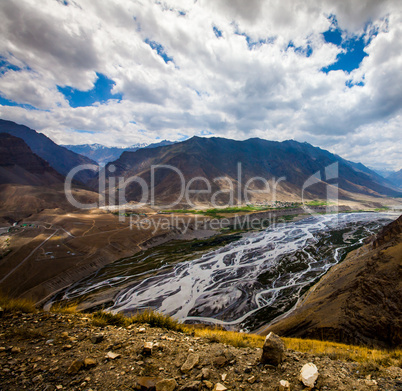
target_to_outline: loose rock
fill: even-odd
[[[97,365],[97,361],[95,359],[91,358],[85,358],[84,362],[84,366],[87,368],[95,367]]]
[[[96,344],[102,342],[104,338],[104,335],[102,334],[94,334],[96,335],[92,335],[90,339],[93,344]]]
[[[78,359],[78,360],[73,361],[69,368],[68,367],[67,373],[70,374],[74,374],[78,373],[80,369],[84,366],[84,361]]]
[[[144,356],[145,355],[150,355],[152,354],[153,344],[152,342],[145,342],[143,348],[142,352]]]
[[[175,379],[164,379],[156,383],[156,391],[173,391],[176,389],[177,385],[177,383]]]
[[[180,391],[198,391],[201,389],[202,383],[199,381],[193,381],[189,383],[180,388]]]
[[[122,356],[121,355],[113,352],[109,351],[106,356],[106,358],[113,360],[118,358]]]
[[[181,371],[184,373],[190,372],[194,367],[196,365],[199,363],[199,355],[194,353],[190,353],[187,358],[187,359],[183,365],[182,364]]]
[[[284,351],[285,351],[285,347],[284,343],[279,336],[271,332],[266,337],[263,347],[263,350],[261,358],[261,362],[264,364],[268,364],[272,365],[277,366],[283,361]]]
[[[135,391],[136,390],[145,391],[155,391],[156,389],[156,384],[161,380],[160,378],[150,377],[138,377],[134,386]]]
[[[223,384],[219,383],[218,383],[216,384],[215,385],[213,391],[226,391],[227,389]]]
[[[290,383],[288,381],[284,380],[280,380],[279,387],[279,391],[290,391]]]
[[[313,388],[317,379],[319,374],[316,365],[312,363],[306,363],[302,368],[300,374],[300,379],[303,383],[304,385],[308,387]]]

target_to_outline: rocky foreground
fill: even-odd
[[[265,363],[261,362],[263,349],[257,348],[237,348],[179,332],[135,324],[125,328],[113,326],[100,327],[94,326],[91,318],[84,315],[47,313],[26,314],[20,313],[4,313],[0,321],[0,390],[117,390],[155,390],[159,391],[228,390],[309,390],[300,379],[300,371],[305,364],[313,363],[318,370],[318,379],[312,379],[316,390],[402,390],[402,369],[395,367],[384,368],[351,362],[332,360],[328,357],[316,357],[310,354],[287,350],[282,353],[274,350],[282,343],[274,340],[273,351],[266,351]],[[280,364],[275,366],[275,359]]]

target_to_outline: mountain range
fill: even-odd
[[[4,219],[9,222],[13,222],[30,215],[48,209],[55,209],[67,211],[73,210],[73,208],[66,200],[64,189],[64,185],[65,177],[53,168],[49,163],[33,152],[23,139],[19,138],[7,133],[0,133],[0,221]],[[93,202],[97,198],[96,194],[80,187],[78,183],[74,183],[72,189],[74,196],[84,202]]]
[[[215,200],[218,205],[230,202],[245,202],[244,193],[240,194],[239,190],[243,189],[248,180],[252,192],[248,194],[250,202],[271,199],[300,201],[302,196],[307,199],[325,199],[328,188],[339,191],[340,199],[356,199],[356,194],[378,197],[399,197],[402,192],[392,183],[360,163],[351,162],[318,147],[292,140],[281,142],[270,141],[257,138],[240,141],[214,137],[204,138],[194,136],[186,141],[175,143],[166,140],[140,148],[140,144],[132,147],[135,151],[93,145],[73,146],[79,150],[92,151],[101,153],[95,156],[97,160],[111,158],[115,152],[121,153],[119,158],[105,165],[102,174],[106,172],[106,179],[108,184],[110,168],[113,163],[113,176],[127,178],[135,176],[141,177],[151,189],[151,178],[152,166],[161,165],[169,165],[182,172],[186,185],[192,179],[191,190],[206,190],[205,180],[192,180],[196,177],[203,177],[211,184],[210,192],[205,192],[195,195],[192,201],[199,204],[210,204],[212,195],[217,194]],[[21,156],[29,156],[28,150],[49,164],[46,170],[53,169],[63,177],[73,168],[81,164],[97,164],[94,160],[56,144],[46,136],[28,127],[0,119],[0,131],[22,139],[27,145],[23,148],[21,141],[3,136],[3,142],[15,143],[15,148],[10,148],[3,162],[12,161],[10,153],[14,153],[22,162]],[[182,184],[178,174],[171,169],[159,168],[155,172],[154,192],[157,204],[165,204],[177,200]],[[79,172],[75,179],[94,191],[98,189],[100,174],[90,170]],[[133,183],[126,187],[126,201],[140,201],[143,191],[138,184]],[[25,170],[19,181],[27,180],[32,186],[37,178],[36,185],[43,186],[47,180],[26,174],[30,171]],[[16,171],[17,164],[7,178],[3,172],[3,182],[16,183]],[[261,179],[252,180],[258,177],[270,181],[270,190],[264,194],[258,193],[265,186]],[[337,163],[330,179],[324,169]],[[317,183],[308,186],[302,195],[302,190],[307,180]],[[189,204],[182,199],[177,206],[185,206]],[[278,181],[273,195],[273,181]],[[241,175],[239,176],[239,162],[241,166]],[[232,193],[227,193],[233,185]],[[55,178],[54,172],[50,177]]]
[[[389,175],[386,179],[394,185],[398,187],[400,189],[402,189],[402,169]]]
[[[129,147],[124,148],[120,147],[109,147],[99,144],[66,145],[61,145],[64,147],[76,153],[87,157],[95,161],[100,165],[103,166],[109,162],[116,160],[120,157],[123,152],[128,151],[135,151],[141,148],[155,148],[160,146],[164,146],[174,144],[174,142],[166,140],[156,143],[151,144],[141,143],[135,144]]]
[[[44,160],[32,152],[28,145],[22,139],[7,133],[0,133],[0,184],[6,184],[39,185],[48,186],[56,184],[62,184],[64,181],[64,176],[59,173]]]
[[[34,153],[46,161],[57,171],[65,177],[70,171],[70,170],[79,165],[86,164],[97,164],[96,162],[86,157],[76,153],[56,144],[49,138],[43,134],[35,131],[26,126],[14,123],[15,122],[0,119],[0,133],[8,133],[16,137],[22,138]],[[95,172],[90,170],[85,170],[78,173],[74,178],[84,184],[95,176]]]
[[[177,144],[150,149],[140,149],[134,152],[125,151],[117,160],[106,165],[105,170],[107,179],[110,165],[114,166],[113,176],[127,178],[139,175],[150,186],[152,166],[159,165],[169,165],[181,170],[187,184],[194,177],[205,177],[211,184],[211,193],[228,190],[228,178],[234,184],[234,200],[237,201],[237,190],[252,178],[261,177],[267,180],[276,180],[283,178],[278,184],[275,197],[300,200],[303,185],[308,178],[320,176],[321,180],[313,186],[309,186],[304,195],[313,198],[326,198],[327,186],[338,184],[340,198],[351,199],[355,193],[378,197],[385,196],[400,196],[401,192],[385,179],[363,165],[348,161],[325,150],[292,140],[281,142],[276,142],[255,138],[243,141],[238,141],[221,138],[203,138],[195,137]],[[157,169],[155,173],[155,182],[154,193],[158,203],[166,203],[176,200],[181,188],[179,175],[170,169]],[[126,188],[126,199],[136,201],[141,198],[142,191],[139,185],[133,183]],[[338,162],[333,179],[327,179],[322,169]],[[191,189],[206,189],[206,184],[200,180],[192,184]],[[211,198],[211,194],[200,194],[196,202],[207,202]],[[257,180],[250,187],[260,191],[263,183]],[[228,194],[220,193],[221,204],[228,202]],[[242,175],[238,177],[238,163],[241,163]],[[95,189],[98,185],[97,179],[90,183]],[[258,193],[253,198],[258,199]]]

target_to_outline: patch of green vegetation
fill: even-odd
[[[313,200],[311,201],[310,201],[306,203],[305,204],[305,205],[310,206],[326,206],[331,204],[331,203],[324,201],[317,200]]]
[[[298,216],[296,215],[284,215],[286,216],[281,216],[282,219],[286,221],[292,221],[295,216]]]

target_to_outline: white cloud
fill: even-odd
[[[0,74],[0,93],[5,98],[40,109],[31,111],[18,107],[0,106],[0,116],[39,129],[61,143],[99,142],[106,144],[127,145],[159,138],[177,139],[206,131],[215,135],[240,139],[258,136],[278,140],[293,138],[301,141],[305,140],[356,160],[384,166],[384,158],[379,151],[380,144],[390,165],[400,169],[401,161],[395,148],[401,140],[398,130],[402,124],[401,113],[402,11],[398,1],[299,1],[281,0],[257,1],[201,0],[192,3],[184,0],[154,1],[69,1],[67,7],[61,2],[46,0],[39,5],[33,0],[0,3],[0,55],[17,69]],[[330,27],[329,15],[335,15],[339,25],[349,36],[363,34],[369,21],[379,30],[365,49],[368,54],[358,68],[349,75],[343,71],[321,72],[323,68],[333,63],[342,49],[324,41],[322,33]],[[57,84],[87,91],[94,87],[97,73],[102,73],[115,82],[112,92],[124,95],[121,101],[113,100],[88,107],[71,108],[57,88]],[[166,63],[156,49],[144,41],[162,45],[165,54],[173,60]],[[347,87],[346,81],[365,84]],[[216,37],[213,26],[221,31],[221,37]],[[308,57],[304,54],[311,48],[313,53]]]

